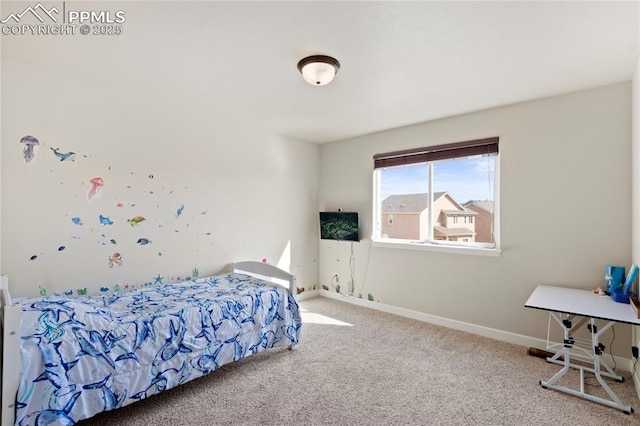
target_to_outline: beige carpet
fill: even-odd
[[[526,348],[391,315],[324,298],[315,298],[301,302],[304,321],[302,343],[293,350],[276,349],[221,368],[208,376],[115,411],[103,413],[80,424],[91,425],[381,425],[640,425],[640,414],[627,415],[617,410],[576,397],[541,388],[538,380],[549,378],[560,368],[541,359],[528,356]],[[626,382],[610,384],[623,402],[640,411],[640,405],[629,373],[624,372]],[[586,391],[602,392],[594,378],[588,378]],[[570,382],[577,385],[578,372],[572,371]]]

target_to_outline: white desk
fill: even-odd
[[[603,379],[603,377],[610,378],[620,382],[624,381],[601,357],[604,347],[600,342],[600,337],[617,322],[635,325],[640,325],[640,320],[629,305],[615,302],[611,297],[594,294],[592,291],[551,286],[539,285],[534,291],[526,302],[525,307],[548,311],[551,318],[560,325],[564,332],[564,340],[561,348],[557,350],[555,355],[546,360],[564,365],[562,369],[547,381],[539,381],[542,387],[552,389],[574,395],[618,409],[628,414],[634,411],[632,407],[624,405]],[[593,373],[601,386],[609,394],[610,399],[601,398],[585,392],[584,387],[584,370]],[[578,346],[572,332],[587,322],[587,327],[592,335],[587,347],[581,355],[572,350]],[[556,384],[567,372],[570,368],[580,369],[580,389],[578,390]],[[593,364],[593,368],[575,364],[571,362],[572,357],[581,361],[586,361]],[[605,325],[599,326],[595,323],[597,319],[605,321]],[[600,371],[602,366],[607,371]],[[577,316],[579,321],[574,324]]]

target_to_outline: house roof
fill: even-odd
[[[435,226],[434,228],[435,232],[435,236],[455,236],[470,235],[470,236],[474,234],[474,232],[467,228],[460,227],[452,228],[448,228],[440,226]]]
[[[464,210],[443,210],[441,211],[450,216],[457,215],[455,216],[459,216],[463,215],[465,216],[472,215],[477,215],[478,213],[474,211],[464,208]]]
[[[471,208],[476,207],[484,210],[490,213],[493,213],[493,201],[483,200],[485,201],[479,200],[470,200],[464,204],[465,209],[466,208]]]
[[[427,197],[429,193],[418,193],[414,194],[403,194],[391,195],[385,198],[382,203],[382,213],[419,213],[425,210],[428,205]],[[434,192],[434,200],[436,200],[445,194],[447,192]]]

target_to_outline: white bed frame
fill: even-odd
[[[273,282],[277,284],[282,284],[276,280],[286,281],[288,284],[288,288],[290,292],[295,298],[297,294],[297,280],[296,276],[289,273],[272,265],[260,262],[252,261],[245,261],[241,262],[236,262],[232,264],[232,272],[244,273]]]
[[[20,372],[20,306],[12,303],[12,299],[9,290],[7,276],[0,276],[0,322],[2,337],[0,344],[2,390],[0,412],[0,426],[12,426],[15,422],[15,402],[18,389]],[[291,274],[272,265],[253,261],[245,261],[232,263],[232,272],[243,273],[282,285],[284,281],[295,299],[297,288],[296,276]]]

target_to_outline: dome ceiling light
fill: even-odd
[[[306,82],[315,86],[322,86],[331,82],[340,68],[340,63],[335,58],[323,55],[314,55],[302,59],[298,62],[297,66]]]

